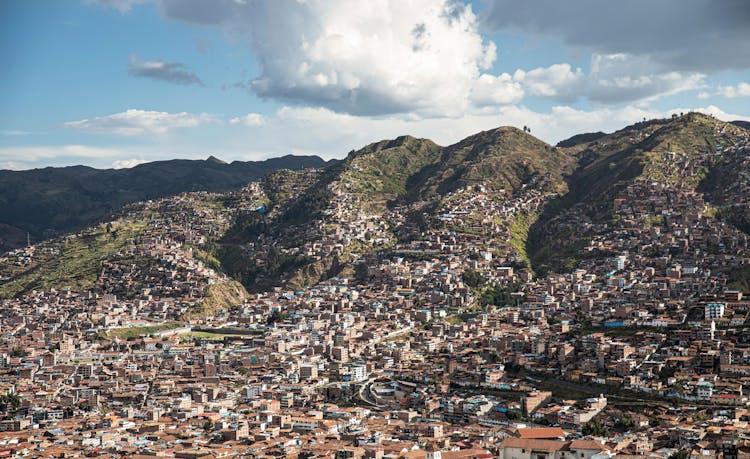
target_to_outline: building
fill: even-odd
[[[705,320],[713,320],[721,318],[724,316],[725,309],[725,305],[722,303],[707,303],[704,310],[705,312]]]

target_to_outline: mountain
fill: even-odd
[[[550,181],[551,189],[563,186],[563,174],[572,167],[573,158],[540,140],[516,128],[510,127],[503,127],[479,133],[443,149],[440,160],[422,170],[412,181],[416,194],[421,197],[432,195],[442,195],[461,188],[473,185],[483,185],[497,189],[516,190],[534,178],[546,176]]]
[[[439,160],[441,147],[429,140],[404,136],[396,139],[373,143],[357,151],[350,152],[345,160],[324,170],[295,176],[274,174],[261,181],[262,192],[266,198],[268,212],[242,215],[219,243],[217,256],[225,269],[252,290],[289,283],[299,287],[340,273],[340,267],[368,251],[385,248],[396,240],[387,222],[391,206],[406,196],[409,178],[427,165]],[[252,250],[237,250],[248,245],[265,248]],[[290,191],[281,195],[277,193],[279,189]],[[270,240],[275,241],[271,247],[265,242]]]
[[[212,298],[201,305],[237,303],[246,291],[259,292],[278,287],[296,290],[326,282],[366,282],[391,276],[394,285],[411,285],[399,275],[398,263],[403,259],[483,272],[466,275],[477,284],[493,281],[476,294],[487,295],[491,304],[510,297],[496,271],[511,268],[524,279],[574,271],[615,276],[612,261],[629,259],[641,266],[681,265],[717,273],[734,286],[750,285],[750,275],[744,263],[750,223],[750,130],[694,112],[683,116],[640,122],[612,133],[582,134],[552,146],[517,128],[503,127],[478,133],[444,148],[429,140],[406,136],[375,142],[326,167],[275,169],[238,190],[213,194],[193,193],[129,205],[117,212],[112,221],[20,251],[0,263],[0,296],[7,297],[50,287],[96,288],[127,297],[152,286],[155,273],[174,272],[175,259],[199,260],[206,278],[199,283]],[[224,187],[236,186],[227,170],[249,165],[228,164],[206,160],[192,181],[199,190],[214,182],[197,177],[225,176]],[[187,272],[195,272],[195,262],[188,262]],[[136,179],[127,192],[140,189]],[[125,273],[128,282],[113,282]],[[174,181],[178,167],[170,163]]]
[[[748,168],[746,149],[749,132],[741,127],[699,113],[690,113],[680,117],[638,123],[616,132],[571,146],[565,150],[578,158],[578,167],[567,179],[569,191],[547,207],[538,222],[531,228],[527,248],[535,265],[543,272],[574,266],[582,257],[607,256],[606,251],[591,250],[592,241],[609,241],[609,235],[633,226],[652,227],[667,223],[671,211],[682,206],[693,207],[697,214],[739,222],[737,216],[739,209],[747,216]],[[633,203],[643,206],[646,211],[633,212]]]
[[[218,258],[230,274],[239,278],[248,289],[262,289],[285,284],[295,287],[309,285],[330,277],[348,273],[369,254],[376,252],[408,253],[415,238],[425,231],[439,233],[446,239],[453,233],[473,233],[483,224],[492,226],[491,236],[488,240],[499,255],[525,263],[524,240],[537,208],[566,188],[563,173],[573,168],[574,158],[518,129],[499,128],[477,134],[448,147],[441,147],[429,140],[406,136],[374,143],[351,153],[344,161],[323,171],[313,178],[307,177],[297,194],[280,201],[269,196],[272,190],[286,188],[284,180],[264,186],[270,213],[244,215],[219,243]],[[502,216],[488,217],[487,208],[503,202],[510,203]],[[462,212],[463,198],[472,202],[473,211]],[[444,217],[455,211],[464,213],[461,220]],[[249,246],[266,248],[261,250],[241,250]],[[266,242],[270,240],[275,241],[271,249]],[[481,201],[474,198],[481,193],[483,197]],[[514,205],[521,202],[529,208]]]
[[[28,232],[33,242],[59,234],[84,228],[115,212],[125,204],[172,195],[188,191],[225,191],[240,187],[270,172],[281,169],[297,170],[312,167],[324,167],[332,163],[315,156],[287,156],[254,162],[236,161],[228,164],[212,156],[206,160],[178,160],[151,162],[128,169],[108,169],[104,170],[81,166],[14,171],[0,170],[0,253],[26,244]]]

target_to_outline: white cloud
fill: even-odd
[[[406,115],[367,117],[338,113],[322,108],[283,107],[276,114],[268,116],[268,122],[263,129],[250,132],[234,139],[225,146],[233,152],[221,153],[222,158],[241,159],[247,145],[252,145],[254,151],[273,156],[295,152],[318,155],[325,158],[342,157],[350,150],[361,148],[369,143],[406,134],[430,139],[442,145],[449,145],[480,131],[508,125],[519,127],[526,125],[532,129],[532,135],[552,144],[576,134],[599,131],[611,132],[644,119],[668,117],[674,112],[694,110],[711,114],[725,121],[747,118],[738,115],[726,113],[713,106],[699,108],[662,111],[633,106],[612,108],[606,107],[590,110],[579,110],[564,106],[556,106],[546,112],[536,112],[526,107],[510,105],[475,112],[461,117],[428,117],[422,118]]]
[[[716,96],[727,98],[750,97],[750,84],[745,82],[741,82],[734,86],[718,86],[714,93],[703,92],[699,94],[699,98],[705,99]]]
[[[684,10],[675,20],[685,22],[679,40],[674,36],[662,37],[657,43],[633,33],[632,28],[591,24],[579,10],[591,10],[598,15],[607,14],[588,0],[574,0],[570,8],[552,0],[544,0],[541,5],[490,6],[484,9],[483,26],[498,29],[519,27],[514,31],[556,35],[593,53],[589,73],[565,63],[497,75],[488,71],[497,59],[497,46],[480,33],[480,22],[467,2],[458,0],[276,0],[272,2],[225,0],[154,0],[164,17],[223,29],[229,38],[248,44],[259,62],[260,76],[224,87],[248,88],[258,96],[298,106],[324,107],[337,112],[366,116],[410,113],[422,117],[458,116],[474,109],[518,103],[528,94],[568,104],[581,99],[604,105],[644,103],[667,96],[704,87],[704,67],[685,65],[685,50],[675,50],[693,25],[705,23],[718,28],[721,23],[737,25],[736,16],[718,12],[705,0]],[[179,66],[159,69],[155,78],[171,79],[174,72],[178,81],[191,81],[180,63],[153,62]],[[659,23],[655,18],[675,15],[671,8],[658,8],[652,17],[637,16],[648,24]],[[573,23],[587,22],[585,26],[568,27],[556,23],[561,16]],[[632,17],[631,7],[618,7],[620,16]],[[596,37],[604,46],[593,46],[587,38]],[[731,9],[739,10],[741,0],[731,0]],[[661,46],[659,53],[649,53],[649,49]],[[733,51],[726,62],[738,60]],[[715,52],[705,56],[709,61],[719,54]],[[625,46],[635,39],[637,46]],[[538,30],[544,22],[546,30]]]
[[[750,121],[750,116],[727,113],[715,105],[710,105],[706,107],[692,108],[676,108],[668,111],[667,114],[679,113],[683,112],[694,111],[701,113],[710,115],[724,121],[733,121],[737,120],[742,121]]]
[[[63,126],[88,133],[105,134],[127,136],[139,136],[151,134],[163,134],[174,128],[196,127],[202,124],[220,122],[216,116],[204,113],[194,114],[183,112],[173,114],[165,112],[149,111],[131,109],[124,112],[84,120],[66,122]]]
[[[117,169],[127,168],[131,168],[143,163],[149,162],[142,159],[126,159],[124,160],[117,160],[112,163],[112,168]]]
[[[502,105],[516,103],[521,101],[524,95],[524,90],[520,83],[514,81],[512,76],[506,73],[496,76],[488,74],[482,74],[472,89],[471,98],[474,104],[479,107],[495,105]]]
[[[526,125],[532,127],[532,134],[546,141],[554,143],[577,133],[602,130],[615,130],[643,119],[665,115],[659,112],[633,107],[626,107],[617,109],[577,110],[566,107],[555,107],[546,113],[539,113],[522,106],[509,105],[477,112],[461,117],[427,117],[423,118],[406,115],[396,115],[384,117],[365,117],[339,113],[323,108],[285,107],[269,118],[267,125],[262,129],[233,140],[232,148],[239,148],[252,142],[254,150],[273,155],[285,154],[291,151],[317,154],[324,158],[341,157],[349,150],[360,148],[369,143],[406,134],[431,139],[442,145],[449,145],[477,132],[505,125],[521,126]]]
[[[283,107],[276,112],[265,116],[266,122],[262,129],[233,129],[225,123],[226,134],[207,136],[197,130],[190,130],[180,136],[160,136],[149,138],[149,144],[97,147],[79,145],[23,147],[0,147],[0,167],[19,169],[51,165],[87,164],[97,167],[128,167],[136,164],[130,157],[143,161],[180,158],[204,159],[209,153],[227,160],[258,160],[289,154],[315,154],[325,158],[341,158],[350,150],[360,148],[372,142],[408,134],[433,140],[442,145],[449,145],[480,131],[508,125],[519,127],[525,125],[531,127],[533,135],[552,144],[576,134],[597,131],[613,131],[646,118],[668,117],[673,113],[685,112],[693,110],[713,115],[722,120],[750,120],[750,117],[727,113],[713,105],[697,108],[683,108],[667,111],[660,111],[634,106],[580,110],[560,105],[542,113],[521,106],[508,105],[499,107],[490,107],[459,117],[422,117],[411,115],[397,115],[370,117],[338,113],[325,108]]]
[[[248,43],[257,57],[262,71],[249,85],[257,95],[296,104],[326,107],[335,111],[363,115],[377,115],[412,112],[432,116],[455,115],[467,110],[475,99],[481,103],[515,101],[519,98],[518,88],[505,82],[504,77],[482,76],[496,59],[496,45],[480,36],[477,19],[469,6],[455,0],[375,0],[364,2],[357,0],[278,0],[271,2],[249,2],[189,0],[162,0],[162,12],[168,17],[202,24],[222,27],[230,36]]]
[[[249,127],[254,127],[264,125],[266,122],[266,117],[260,114],[256,113],[250,113],[245,115],[237,117],[231,118],[228,122],[233,125],[238,125],[240,124]]]
[[[68,165],[85,163],[90,164],[100,164],[102,160],[108,159],[111,163],[113,158],[122,157],[125,153],[117,148],[97,147],[82,145],[63,145],[59,146],[6,146],[0,147],[0,168],[14,169],[14,170],[53,165]]]
[[[573,71],[571,65],[566,63],[555,64],[545,68],[541,67],[526,72],[522,70],[517,70],[514,74],[514,79],[519,82],[533,95],[548,97],[558,97],[563,96],[568,97],[572,87],[580,85],[585,78],[580,68]]]
[[[0,162],[0,170],[22,170],[27,169],[29,168],[22,163],[21,163],[13,161],[2,161],[4,162]]]
[[[519,70],[514,73],[514,80],[520,82],[529,94],[569,103],[583,97],[598,103],[611,104],[654,100],[658,98],[704,87],[705,75],[692,72],[666,71],[658,64],[648,58],[619,53],[606,55],[596,54],[592,56],[589,74],[585,74],[580,68],[573,69],[571,65],[566,63],[537,68],[527,72]]]

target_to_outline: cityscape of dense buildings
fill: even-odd
[[[549,222],[573,240],[584,241],[564,261],[567,269],[534,271],[516,238],[519,226],[561,195],[552,174],[535,174],[521,186],[500,188],[491,182],[458,185],[435,201],[423,200],[382,208],[367,204],[348,175],[326,186],[332,197],[322,212],[291,239],[261,233],[232,247],[256,265],[272,264],[276,257],[304,257],[306,264],[334,259],[347,267],[307,285],[284,284],[246,291],[242,276],[223,271],[216,249],[237,222],[250,216],[270,225],[287,204],[272,206],[269,188],[256,181],[233,193],[189,193],[127,206],[110,220],[81,232],[9,252],[0,258],[0,279],[4,294],[0,327],[0,457],[332,458],[675,459],[750,459],[750,296],[731,284],[727,270],[749,266],[750,241],[741,228],[717,217],[717,204],[695,189],[690,171],[723,155],[741,155],[747,165],[748,131],[720,123],[716,135],[731,131],[733,143],[706,150],[663,151],[659,162],[612,195],[610,218],[597,220],[579,206]],[[721,205],[748,208],[750,184],[745,175],[734,195],[745,198]],[[307,198],[309,184],[283,189],[285,203]],[[312,169],[295,175],[296,183],[309,183],[326,172]],[[108,250],[105,256],[77,264],[77,255]],[[423,211],[425,224],[418,228],[407,216]],[[298,280],[290,266],[283,274],[286,281]],[[625,133],[632,145],[642,141],[636,134]],[[28,275],[46,271],[43,281]],[[357,159],[346,165],[357,172]]]

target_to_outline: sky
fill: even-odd
[[[614,130],[641,120],[697,109],[725,120],[750,120],[750,2],[743,0],[366,0],[3,0],[0,4],[0,169],[24,169],[81,164],[99,168],[131,167],[142,162],[174,158],[205,159],[211,154],[224,160],[258,160],[289,154],[312,154],[337,159],[369,143],[408,134],[448,145],[474,133],[504,125],[528,126],[536,137],[553,144],[577,133]]]

